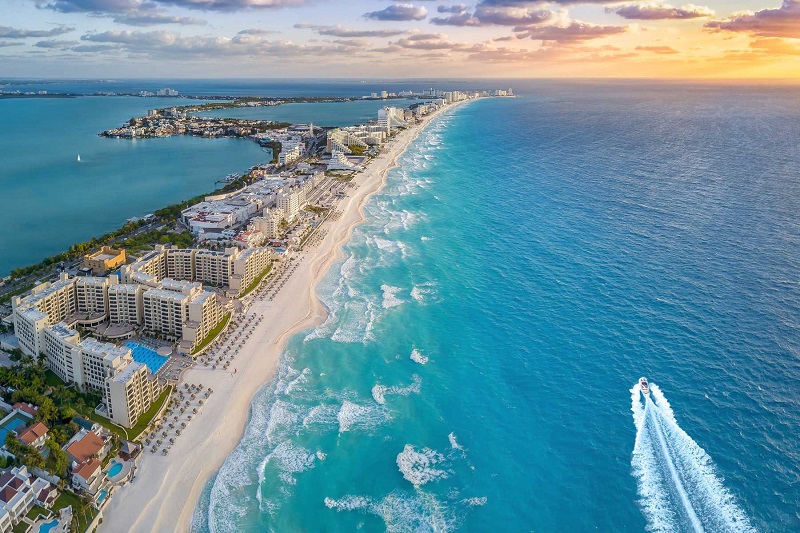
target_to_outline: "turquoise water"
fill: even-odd
[[[775,88],[607,83],[558,84],[529,83],[524,98],[478,101],[444,115],[423,134],[389,174],[387,187],[366,205],[366,218],[319,289],[330,319],[291,340],[276,378],[255,395],[244,438],[206,487],[195,514],[194,531],[687,531],[800,531],[800,445],[797,436],[800,336],[800,285],[798,281],[800,186],[800,116],[796,88]],[[634,383],[644,374],[654,383],[651,399],[644,403]]]
[[[16,431],[24,427],[29,424],[32,420],[18,413],[8,420],[0,429],[0,442],[4,442],[8,434],[12,431]]]
[[[117,126],[133,116],[144,114],[150,108],[192,102],[196,100],[123,97],[84,97],[65,99],[0,99],[0,153],[4,154],[0,172],[0,227],[0,275],[63,251],[73,244],[118,228],[129,218],[144,215],[164,206],[215,189],[214,182],[233,172],[243,171],[253,165],[270,161],[270,155],[252,141],[236,139],[206,139],[184,136],[167,138],[130,140],[101,138],[96,133]]]
[[[104,501],[107,496],[107,490],[104,489],[100,491],[100,492],[97,499],[97,503],[100,504]]]
[[[117,475],[121,472],[122,468],[122,463],[114,463],[112,467],[108,470],[107,477],[111,478]]]
[[[386,106],[406,108],[421,100],[403,99],[393,99],[389,100],[360,100],[345,102],[295,103],[276,106],[248,107],[213,110],[198,114],[207,117],[227,117],[245,119],[270,120],[283,122],[304,123],[312,122],[316,125],[338,127],[366,123],[377,119],[378,110]]]
[[[135,361],[147,365],[151,373],[155,374],[169,358],[164,356],[160,356],[157,352],[147,347],[133,341],[126,342],[126,347],[130,348],[132,352],[132,356]]]
[[[42,533],[46,533],[57,527],[58,523],[58,520],[52,520],[54,521],[48,523],[40,524],[39,528],[39,532]]]

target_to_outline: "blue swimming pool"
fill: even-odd
[[[52,520],[54,521],[48,523],[40,524],[39,529],[39,533],[46,533],[50,531],[55,528],[58,524],[58,520]]]
[[[108,478],[112,478],[117,475],[121,472],[123,466],[122,463],[114,463],[109,470],[107,474]]]
[[[131,348],[133,359],[136,361],[147,365],[151,373],[156,373],[168,359],[168,357],[160,356],[157,352],[152,349],[133,341],[126,342],[126,347]]]
[[[107,490],[104,489],[100,491],[100,492],[97,499],[97,503],[98,505],[102,503],[105,499],[107,496]]]
[[[17,413],[0,426],[0,445],[5,442],[6,437],[9,432],[19,430],[31,422],[33,420]]]

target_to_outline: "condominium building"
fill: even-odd
[[[26,355],[37,356],[43,351],[41,334],[49,325],[48,315],[33,307],[27,308],[14,308],[13,319],[15,334],[18,339],[20,348]]]
[[[173,279],[192,279],[195,266],[195,250],[187,249],[165,248],[166,270],[165,277]]]
[[[166,255],[163,253],[164,247],[160,245],[156,245],[155,250],[148,253],[132,264],[124,266],[121,271],[121,279],[123,283],[137,282],[132,277],[134,273],[152,276],[157,282],[166,277]]]
[[[307,196],[305,187],[296,185],[285,186],[282,191],[278,194],[276,203],[278,210],[283,212],[285,218],[288,222],[292,222],[300,212],[307,204]]]
[[[195,269],[194,273],[176,279],[191,279],[219,287],[225,286],[229,285],[230,276],[233,270],[233,263],[238,251],[234,249],[227,249],[223,251],[204,250],[191,250],[194,254],[194,263]]]
[[[263,233],[267,239],[277,239],[282,233],[281,223],[284,219],[284,213],[276,208],[272,208],[270,209],[265,209],[262,217],[260,217],[253,219],[253,223],[256,229]]]
[[[157,398],[163,388],[157,380],[152,378],[146,365],[136,362],[131,362],[112,375],[106,378],[104,395],[108,416],[111,420],[125,427],[133,427],[141,416],[146,412]]]
[[[109,321],[113,324],[125,324],[129,325],[141,323],[143,319],[142,302],[142,293],[145,291],[142,285],[134,283],[127,284],[118,284],[110,286],[108,292],[108,297]]]
[[[249,248],[239,252],[232,264],[233,268],[229,283],[230,289],[238,295],[247,290],[250,286],[262,273],[266,271],[272,260],[270,248],[261,248]]]
[[[81,325],[85,327],[93,327],[103,322],[107,319],[108,304],[108,291],[109,287],[116,284],[117,280],[116,276],[110,277],[79,277],[74,279],[75,297],[75,320]]]
[[[129,348],[118,346],[87,337],[72,349],[72,361],[75,372],[75,382],[78,386],[98,391],[102,393],[105,410],[102,414],[118,424],[128,427],[134,426],[140,417],[151,405],[163,388],[163,384],[148,372],[146,365],[134,361]]]
[[[150,289],[171,289],[165,286],[165,280],[179,280],[204,283],[229,289],[234,295],[240,292],[240,280],[250,274],[245,274],[252,265],[263,265],[262,269],[253,276],[253,280],[266,269],[271,255],[268,248],[257,247],[255,252],[242,255],[244,251],[234,247],[219,251],[203,249],[178,249],[159,246],[155,251],[148,254],[147,258],[123,268],[122,277],[125,284],[139,284],[145,287],[145,297]],[[311,178],[291,187],[287,187],[287,197],[293,195],[294,202],[289,201],[287,208],[297,210],[298,202],[305,201],[305,190],[314,184]],[[160,277],[149,273],[157,271],[153,266],[162,262],[154,254],[161,254],[165,268],[163,272],[170,275]],[[239,273],[236,283],[231,282],[234,271]],[[142,313],[147,314],[147,305],[144,304]],[[269,235],[277,235],[277,226]],[[279,221],[284,218],[285,214],[281,214]],[[141,267],[144,271],[136,271]],[[150,299],[157,297],[155,293]],[[176,290],[182,291],[183,287]]]
[[[33,288],[30,295],[23,297],[16,297],[12,299],[12,308],[34,308],[47,315],[50,324],[54,324],[64,320],[75,313],[76,309],[75,284],[76,279],[64,273],[55,282],[41,284]]]
[[[204,291],[192,296],[187,307],[187,316],[188,320],[183,324],[182,348],[186,350],[191,350],[198,346],[206,337],[224,318],[224,310],[216,294],[206,291]]]
[[[72,357],[72,353],[75,348],[80,342],[80,336],[77,331],[68,327],[66,323],[62,322],[44,329],[42,336],[43,342],[43,351],[46,357],[45,360],[48,368],[66,383],[71,383],[76,382]]]
[[[407,125],[405,118],[405,113],[403,109],[388,106],[378,110],[378,123],[387,133],[390,133],[392,128],[403,127]]]

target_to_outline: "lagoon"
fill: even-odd
[[[120,124],[153,108],[189,104],[198,101],[180,98],[81,97],[77,98],[0,99],[0,153],[3,157],[0,173],[0,275],[6,275],[12,269],[34,263],[63,251],[73,244],[115,229],[131,217],[145,215],[157,209],[215,189],[215,181],[232,172],[241,172],[256,164],[269,162],[272,154],[251,141],[239,139],[205,139],[186,136],[134,140],[101,138],[96,133]]]

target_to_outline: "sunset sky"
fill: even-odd
[[[367,0],[0,0],[0,75],[28,77],[425,77],[608,77],[729,78],[800,77],[800,0],[710,0],[697,4],[565,0],[545,2],[493,0],[465,3],[425,0],[403,3]]]

